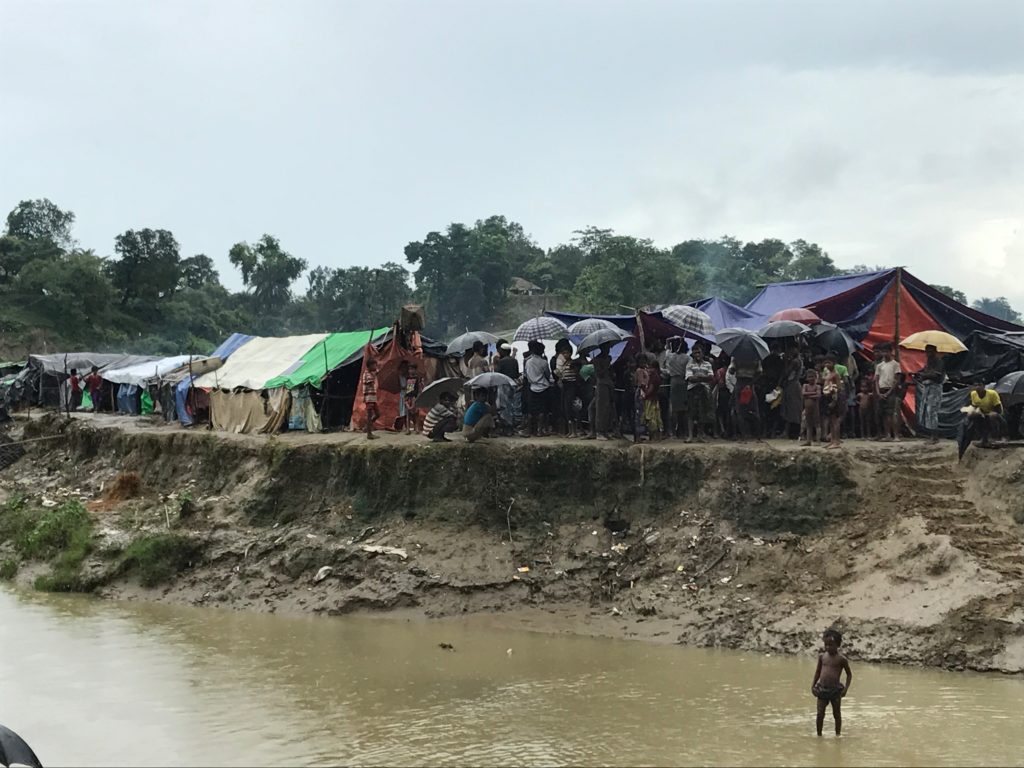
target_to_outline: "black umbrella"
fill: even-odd
[[[997,382],[994,388],[1000,395],[1024,395],[1024,371],[1018,371],[1006,375]]]
[[[26,742],[14,732],[0,724],[0,764],[7,766],[14,764],[29,766],[29,768],[42,768],[40,761]]]
[[[715,336],[716,343],[723,351],[737,361],[742,362],[760,361],[767,357],[770,353],[769,347],[762,337],[753,331],[739,328],[727,328],[718,332]]]
[[[446,393],[457,396],[462,387],[464,379],[457,377],[444,377],[436,380],[422,390],[416,400],[415,404],[417,409],[427,409],[431,408],[439,402],[441,395]]]
[[[583,354],[595,349],[606,343],[617,344],[631,337],[633,335],[618,328],[607,328],[594,331],[581,340],[577,353]]]
[[[803,323],[789,320],[770,321],[757,332],[762,338],[789,338],[798,336],[810,332],[811,328]]]
[[[857,349],[857,343],[843,330],[834,325],[823,323],[813,328],[814,337],[813,343],[827,353],[833,354],[840,358],[846,358]]]

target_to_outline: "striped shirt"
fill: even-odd
[[[451,408],[439,402],[431,408],[424,419],[423,430],[424,434],[429,434],[437,424],[448,418],[458,419],[457,413]]]
[[[376,373],[367,371],[363,377],[363,402],[377,404],[378,378]]]

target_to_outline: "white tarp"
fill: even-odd
[[[283,374],[314,346],[327,338],[326,333],[299,336],[279,337],[255,337],[235,351],[220,369],[197,378],[194,383],[197,387],[209,389],[227,389],[244,388],[254,390],[263,389],[267,381]]]
[[[180,355],[155,360],[150,362],[140,363],[126,367],[101,372],[102,378],[112,383],[142,386],[152,380],[158,379],[189,364],[190,357],[193,362],[204,360],[203,356]]]

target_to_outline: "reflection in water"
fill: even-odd
[[[0,720],[22,734],[48,764],[108,765],[401,764],[801,764],[805,765],[1010,764],[1024,761],[1024,737],[1016,724],[1024,701],[1024,680],[855,664],[852,694],[844,704],[844,738],[813,737],[814,703],[809,691],[814,661],[489,629],[479,625],[408,622],[356,618],[308,619],[0,592],[0,677],[5,695]],[[455,652],[439,649],[441,641],[455,644]]]

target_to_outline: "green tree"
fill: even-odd
[[[830,256],[817,243],[809,243],[801,238],[789,244],[789,249],[793,257],[783,270],[784,280],[795,281],[831,277],[837,275],[839,272]]]
[[[931,284],[930,287],[942,293],[960,303],[966,305],[968,304],[967,296],[961,291],[946,285],[938,284]]]
[[[254,245],[244,242],[236,243],[229,252],[230,261],[241,271],[243,283],[251,292],[257,312],[274,313],[284,310],[292,298],[290,287],[308,266],[306,260],[292,255],[283,250],[278,239],[265,233]]]
[[[34,260],[22,269],[13,286],[20,303],[33,312],[39,324],[51,330],[70,343],[96,343],[110,337],[115,327],[116,292],[104,272],[104,261],[91,251],[75,251],[58,260]]]
[[[678,265],[669,251],[655,247],[650,240],[618,235],[611,231],[592,227],[578,232],[576,242],[585,255],[586,266],[582,270],[571,292],[571,302],[579,310],[600,313],[621,313],[624,307],[640,307],[679,301],[680,286]]]
[[[358,267],[334,269],[319,267],[310,272],[306,299],[311,306],[311,317],[316,329],[352,330],[389,325],[394,321],[402,304],[407,303],[412,293],[409,283],[409,273],[400,265],[390,262],[376,268]]]
[[[532,244],[520,225],[501,216],[476,221],[472,229],[460,223],[451,223],[444,232],[431,232],[421,241],[410,242],[404,250],[408,262],[416,266],[414,274],[418,295],[427,307],[429,325],[441,333],[483,327],[504,303],[513,273],[513,263],[518,268],[537,259],[542,252]]]
[[[211,259],[204,254],[198,254],[181,260],[180,269],[179,288],[199,289],[211,285],[219,285],[219,275]]]
[[[1008,322],[1021,323],[1022,319],[1021,315],[1013,308],[1005,297],[999,297],[995,298],[981,298],[972,303],[973,308]]]
[[[134,299],[151,306],[162,299],[171,297],[177,288],[181,277],[179,245],[170,231],[160,229],[156,230],[146,228],[139,230],[128,230],[115,238],[115,251],[119,256],[108,264],[108,271],[113,285],[120,294],[120,302],[123,307]]]
[[[8,214],[6,234],[24,241],[48,241],[62,250],[70,249],[74,244],[71,231],[75,218],[74,212],[62,210],[48,199],[23,200]]]

